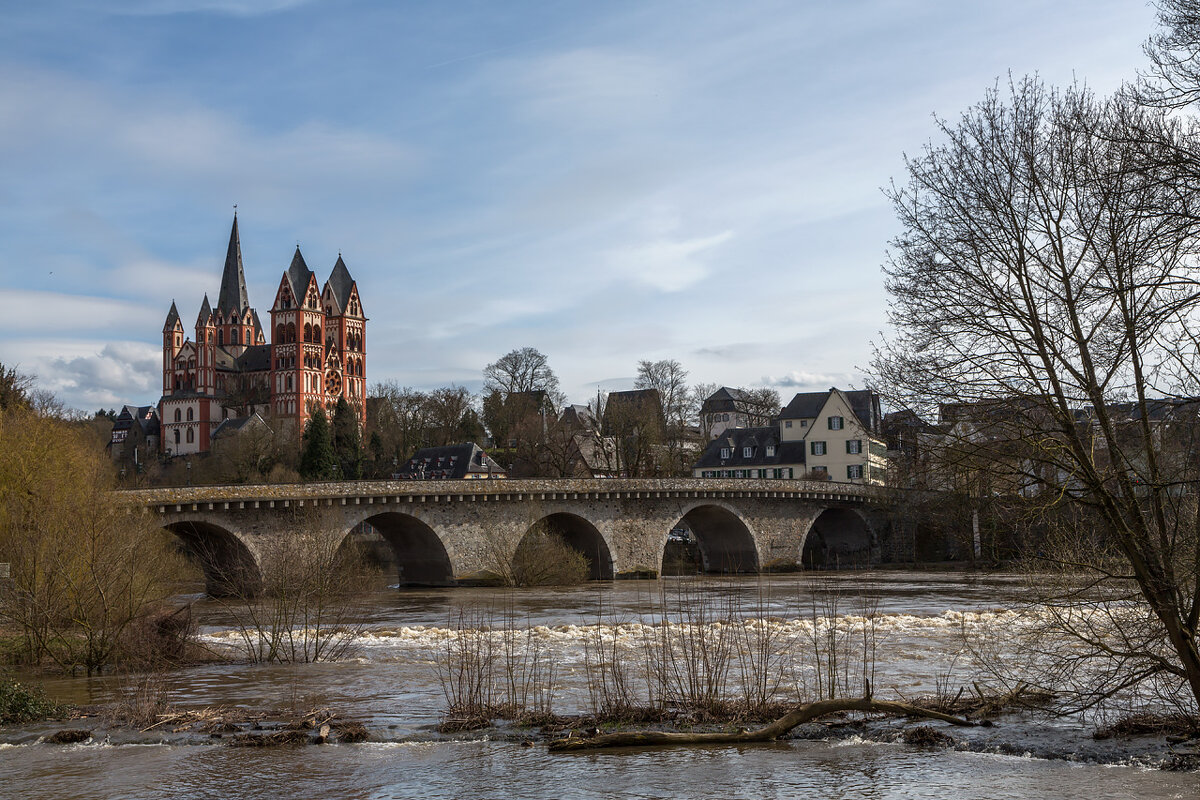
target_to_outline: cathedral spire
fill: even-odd
[[[174,299],[164,325],[164,333],[172,331],[177,328],[182,328],[177,308]]]
[[[243,268],[237,217],[235,212],[218,299],[217,308],[218,312],[236,312],[240,315],[249,305],[248,296]]]

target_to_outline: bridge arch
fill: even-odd
[[[875,534],[865,517],[855,509],[840,507],[825,508],[813,521],[805,537],[800,562],[806,569],[821,569],[862,568],[870,565],[872,551],[875,544]]]
[[[454,584],[454,572],[449,555],[441,539],[431,526],[411,514],[390,511],[365,517],[354,530],[366,524],[381,536],[390,546],[397,568],[397,581],[402,586],[445,586]],[[352,532],[347,532],[348,539]]]
[[[513,568],[516,573],[519,565],[535,557],[534,552],[539,537],[549,534],[558,536],[571,548],[584,556],[588,563],[590,580],[611,580],[614,576],[614,563],[608,543],[595,525],[583,517],[569,512],[556,512],[543,517],[528,528],[517,547],[513,557]]]
[[[168,523],[162,527],[179,538],[187,552],[199,565],[204,574],[207,594],[214,597],[242,596],[246,597],[256,595],[262,588],[262,575],[257,558],[237,534],[223,527],[204,520],[184,520]]]
[[[686,511],[680,519],[693,534],[698,542],[702,571],[709,573],[753,573],[759,571],[759,561],[755,535],[748,524],[736,510],[723,504],[709,502],[695,505]],[[664,553],[668,540],[668,533],[664,532],[659,554]]]

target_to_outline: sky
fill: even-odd
[[[1138,0],[746,2],[425,2],[330,0],[0,0],[0,289],[7,301],[0,317],[0,356],[78,410],[157,402],[161,385],[161,330],[173,299],[190,333],[205,292],[215,300],[236,203],[250,300],[264,321],[297,243],[322,285],[340,252],[358,284],[367,316],[367,379],[427,389],[455,384],[479,391],[483,367],[514,348],[532,346],[545,353],[571,403],[632,386],[640,360],[678,359],[695,383],[775,387],[786,402],[796,391],[862,387],[872,348],[885,331],[887,303],[881,270],[897,226],[883,190],[936,133],[935,117],[954,119],[1010,75],[1037,74],[1052,85],[1080,81],[1103,94],[1147,65],[1140,45],[1154,29],[1154,8]]]

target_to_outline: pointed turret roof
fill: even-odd
[[[304,298],[312,273],[307,266],[301,253],[299,246],[297,246],[293,259],[286,273],[294,297],[298,303],[303,303]]]
[[[354,286],[354,281],[349,272],[340,253],[326,285],[331,289],[338,311],[344,313]]]
[[[176,304],[173,300],[164,325],[164,332],[171,331],[178,327],[182,327]]]
[[[239,313],[243,312],[249,305],[241,253],[237,217],[235,212],[223,273],[217,308],[221,312],[235,311]]]
[[[212,309],[206,293],[197,319],[196,327],[206,326],[212,316]]]

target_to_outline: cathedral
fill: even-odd
[[[342,396],[365,422],[366,375],[365,322],[359,291],[340,254],[323,288],[297,248],[288,269],[282,275],[270,313],[270,330],[265,332],[256,310],[250,306],[244,274],[237,218],[235,214],[215,309],[206,293],[194,328],[194,339],[189,339],[173,301],[163,329],[163,393],[159,405],[162,450],[168,457],[209,451],[214,431],[227,420],[240,420],[256,414],[297,436],[315,408],[324,407],[328,415]]]

